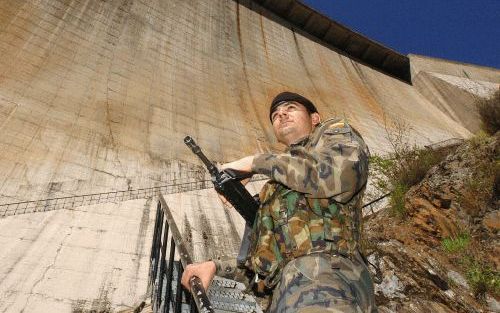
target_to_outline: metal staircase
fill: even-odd
[[[150,262],[149,287],[151,291],[151,301],[153,312],[198,312],[202,313],[209,312],[225,313],[230,312],[253,313],[262,313],[262,310],[253,296],[245,292],[245,287],[242,283],[219,277],[215,277],[207,293],[200,284],[191,284],[191,293],[182,287],[180,281],[184,267],[193,262],[187,251],[182,236],[162,195],[160,193],[157,209],[154,233],[152,243]],[[179,257],[175,260],[176,252]]]

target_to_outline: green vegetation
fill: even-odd
[[[468,283],[477,300],[484,300],[486,294],[489,293],[495,296],[500,296],[500,273],[496,271],[484,261],[481,260],[481,253],[478,253],[478,247],[474,248],[471,243],[472,239],[469,233],[463,232],[454,238],[444,238],[441,242],[442,249],[447,253],[458,256],[458,263],[464,273]]]
[[[492,144],[496,138],[487,136],[483,133],[471,139],[470,143],[472,147],[478,154],[476,157],[477,160],[474,165],[472,173],[469,178],[464,181],[463,190],[457,200],[461,207],[471,216],[480,216],[485,213],[486,208],[494,203],[500,196],[500,159],[498,155],[493,157],[480,154],[489,149],[493,149]]]
[[[444,238],[441,243],[443,250],[449,253],[463,252],[468,246],[470,242],[470,235],[467,233],[462,233],[460,234],[454,238]]]
[[[442,249],[447,253],[458,256],[458,264],[464,273],[468,283],[476,299],[480,300],[484,300],[486,294],[488,293],[494,296],[500,296],[500,273],[496,271],[484,261],[481,260],[481,253],[478,253],[478,247],[474,248],[471,243],[472,239],[469,233],[464,232],[453,238],[444,238],[441,243]]]
[[[422,181],[432,167],[440,163],[452,148],[432,149],[420,148],[415,145],[410,144],[408,139],[411,128],[401,122],[397,122],[389,128],[386,124],[387,138],[392,146],[392,153],[385,157],[375,155],[370,159],[373,181],[377,189],[384,193],[391,192],[390,201],[390,210],[394,217],[406,218],[407,212],[405,205],[406,194],[411,187]],[[464,173],[470,178],[462,179],[463,184],[455,204],[473,218],[481,218],[495,206],[500,197],[500,159],[495,152],[498,148],[495,137],[489,136],[499,130],[500,116],[500,90],[493,98],[487,101],[483,108],[482,120],[484,131],[479,133],[469,141],[468,156],[469,163],[464,162]],[[480,300],[485,298],[487,293],[495,297],[500,296],[500,274],[495,268],[490,258],[491,250],[482,245],[480,241],[476,239],[477,229],[470,225],[465,227],[459,235],[442,239],[440,248],[447,254],[450,261],[460,268],[476,298]],[[458,155],[458,162],[462,161]]]
[[[396,120],[390,128],[386,125],[387,138],[393,148],[393,152],[386,158],[376,155],[372,156],[370,160],[370,165],[376,174],[374,178],[375,187],[382,192],[391,192],[390,204],[392,215],[404,218],[406,214],[405,203],[405,194],[411,187],[422,181],[429,169],[439,163],[449,153],[448,149],[438,149],[420,148],[409,143],[411,127],[400,120]]]
[[[490,98],[485,100],[481,99],[476,101],[476,106],[478,110],[481,120],[481,126],[484,131],[491,135],[495,134],[500,128],[500,89]]]
[[[466,277],[468,282],[471,287],[474,294],[477,299],[484,299],[487,292],[495,296],[500,296],[500,273],[494,270],[489,266],[479,262],[471,257],[465,257],[461,260],[466,270]]]
[[[471,162],[468,166],[469,177],[463,181],[463,187],[457,200],[459,207],[469,215],[473,217],[482,218],[485,213],[494,209],[495,201],[499,198],[500,166],[500,159],[495,153],[495,137],[490,136],[485,132],[480,132],[469,140],[469,153],[468,157]],[[496,297],[500,296],[500,273],[496,271],[490,259],[479,241],[475,241],[470,232],[464,232],[455,237],[443,239],[441,243],[442,249],[456,259],[470,286],[477,300],[484,300],[487,293]]]
[[[469,141],[473,148],[478,148],[486,144],[491,140],[491,136],[487,133],[484,131],[481,130],[474,135],[474,136],[469,139]]]
[[[390,203],[391,211],[393,215],[401,218],[405,217],[406,213],[405,202],[405,198],[406,192],[410,189],[405,184],[397,183],[396,183],[390,197]]]

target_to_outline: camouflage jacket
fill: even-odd
[[[330,119],[316,126],[310,136],[281,154],[263,154],[256,157],[252,167],[253,172],[268,175],[271,179],[263,188],[260,194],[261,205],[255,222],[249,261],[252,270],[266,278],[266,285],[273,286],[279,279],[281,270],[288,261],[299,256],[321,251],[349,255],[359,247],[361,222],[360,202],[367,180],[369,151],[360,135],[342,119]],[[218,275],[229,277],[234,267],[231,262],[216,261]]]

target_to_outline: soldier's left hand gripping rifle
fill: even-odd
[[[190,136],[186,136],[184,139],[185,144],[191,149],[193,153],[197,155],[207,168],[211,176],[212,181],[217,192],[225,197],[245,220],[247,227],[251,227],[255,219],[255,216],[259,207],[258,203],[250,193],[246,189],[240,181],[251,176],[251,174],[243,173],[228,169],[220,170],[204,155],[200,148]]]

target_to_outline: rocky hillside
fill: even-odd
[[[500,312],[499,298],[500,294],[500,245],[498,232],[500,227],[499,198],[499,171],[500,131],[494,136],[488,137],[484,136],[475,138],[457,147],[436,166],[432,167],[421,182],[410,188],[404,199],[404,215],[395,215],[389,206],[366,218],[365,227],[369,260],[380,268],[378,275],[382,281],[376,285],[376,294],[380,312]]]

